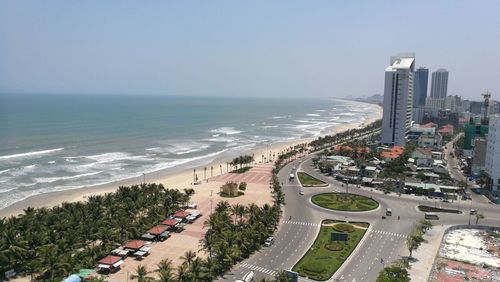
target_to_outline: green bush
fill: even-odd
[[[333,230],[334,229],[340,232],[347,232],[349,233],[353,231],[354,229],[353,225],[340,223],[333,226]]]
[[[334,251],[341,251],[344,247],[342,243],[336,242],[332,242],[334,243],[328,243],[324,245],[326,246],[324,246],[327,250]]]

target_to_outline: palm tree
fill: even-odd
[[[138,265],[136,269],[136,274],[133,274],[132,277],[133,278],[135,279],[136,277],[139,282],[144,282],[149,281],[152,279],[149,277],[147,277],[148,272],[145,266],[143,265]]]
[[[191,276],[189,272],[189,270],[186,264],[182,264],[178,266],[177,271],[177,280],[180,282],[186,282],[191,281]]]
[[[166,259],[164,259],[159,262],[157,266],[159,268],[155,271],[157,271],[160,279],[158,280],[161,282],[171,282],[175,279],[173,279],[172,268],[172,263],[170,260]]]
[[[191,250],[189,250],[185,252],[184,256],[181,257],[182,260],[184,260],[183,264],[186,264],[188,268],[188,270],[191,266],[191,264],[196,257],[196,253]]]
[[[201,272],[201,269],[203,265],[203,261],[201,258],[197,257],[191,263],[190,271],[193,275],[193,281],[198,281],[199,276]]]

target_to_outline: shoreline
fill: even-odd
[[[288,142],[278,142],[265,147],[260,147],[248,150],[236,151],[230,152],[216,158],[205,165],[199,166],[179,168],[170,168],[146,174],[145,179],[147,183],[160,183],[169,188],[178,189],[191,188],[196,189],[197,185],[193,185],[194,175],[194,168],[199,181],[210,181],[212,172],[211,167],[213,167],[213,177],[227,173],[227,163],[233,158],[238,156],[247,154],[254,155],[255,164],[263,163],[262,156],[279,152],[296,145],[310,142],[318,137],[311,137],[302,139],[292,140]],[[141,184],[144,176],[139,176],[105,184],[90,186],[68,190],[50,192],[32,196],[15,203],[5,208],[0,210],[0,218],[15,216],[23,213],[26,208],[30,207],[37,208],[46,207],[50,208],[61,204],[65,202],[70,202],[85,201],[88,196],[95,195],[101,195],[114,192],[121,186],[127,186]],[[360,124],[355,123],[335,125],[330,132],[324,135],[335,134],[351,129],[363,127],[382,117],[382,108],[378,105],[377,112],[377,116],[371,117],[367,117],[365,121]],[[207,168],[206,173],[206,179],[204,178],[205,168]]]

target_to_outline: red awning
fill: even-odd
[[[190,215],[189,214],[189,213],[182,211],[177,211],[173,216],[177,218],[184,218]]]
[[[148,231],[149,234],[155,235],[159,235],[164,232],[167,228],[167,226],[163,226],[159,225],[154,227],[149,230]]]
[[[174,226],[178,224],[178,221],[174,219],[166,219],[160,224],[169,226],[171,227]]]
[[[129,241],[124,247],[130,249],[137,250],[143,247],[146,244],[143,241],[139,240],[131,240],[133,241]]]
[[[122,258],[118,256],[109,255],[102,259],[97,262],[100,264],[112,265],[114,264],[121,260]]]

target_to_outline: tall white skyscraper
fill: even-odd
[[[447,96],[448,78],[448,71],[444,69],[439,69],[432,73],[431,90],[430,94],[431,98],[443,99]]]
[[[391,57],[390,66],[385,69],[384,101],[383,106],[383,113],[381,143],[389,145],[404,146],[406,133],[411,126],[413,101],[413,82],[415,59],[415,54],[402,54],[398,56]]]
[[[487,142],[486,156],[485,165],[485,171],[488,175],[490,179],[489,188],[492,193],[496,195],[500,195],[500,115],[490,115],[489,120],[489,124]]]

